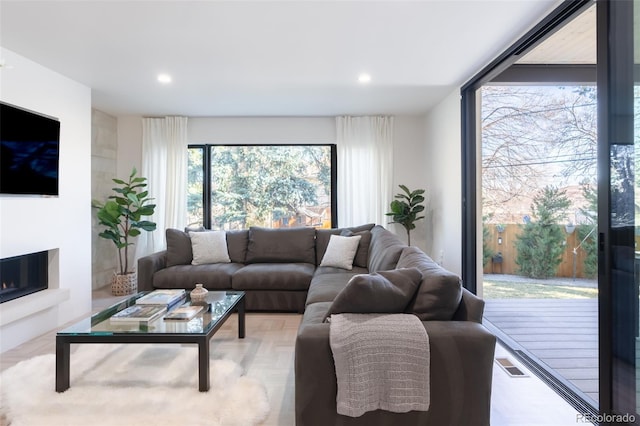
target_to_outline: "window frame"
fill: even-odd
[[[203,225],[205,229],[211,229],[212,222],[211,211],[211,186],[212,182],[211,169],[212,164],[211,153],[211,148],[228,146],[233,147],[270,147],[274,146],[283,147],[314,146],[322,146],[330,148],[331,173],[331,192],[330,196],[331,202],[331,228],[338,228],[337,201],[337,149],[336,144],[328,143],[318,143],[314,144],[302,143],[298,144],[290,143],[245,143],[239,144],[217,143],[199,143],[197,144],[189,144],[187,149],[202,149],[203,167],[203,195],[202,199],[203,207]]]

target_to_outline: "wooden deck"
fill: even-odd
[[[598,402],[598,312],[597,299],[485,299],[485,319],[508,335],[516,342],[575,386],[594,401]]]

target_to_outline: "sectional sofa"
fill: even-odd
[[[296,425],[490,425],[490,401],[493,361],[496,339],[482,324],[484,302],[462,287],[459,277],[441,267],[418,248],[406,246],[395,234],[378,225],[369,224],[357,227],[325,230],[306,228],[270,229],[253,227],[248,230],[196,234],[171,229],[166,231],[167,250],[139,259],[138,265],[139,289],[170,288],[192,289],[196,283],[202,283],[209,290],[242,290],[246,292],[246,309],[252,311],[290,311],[304,313],[295,344],[295,402]],[[428,335],[430,358],[430,406],[428,411],[393,412],[377,409],[356,417],[338,414],[336,402],[337,388],[336,368],[330,342],[331,314],[346,313],[406,313],[418,316]],[[395,284],[387,279],[392,272],[411,271],[416,285]],[[200,244],[204,238],[217,239],[215,243]],[[390,290],[389,294],[376,294],[377,289]],[[208,247],[205,252],[208,259],[202,257],[203,247]]]

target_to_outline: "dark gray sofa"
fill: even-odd
[[[396,235],[381,227],[370,224],[354,228],[325,230],[252,228],[247,231],[233,231],[226,234],[231,263],[190,265],[191,247],[188,234],[177,230],[167,230],[167,250],[140,259],[138,264],[139,290],[149,290],[156,288],[193,288],[197,281],[210,290],[234,289],[246,291],[247,310],[304,312],[295,345],[295,395],[296,425],[490,425],[490,404],[493,361],[496,339],[482,324],[484,302],[461,286],[459,277],[441,267],[418,248],[406,246]],[[430,370],[431,399],[429,412],[394,413],[380,410],[369,412],[355,418],[339,415],[336,408],[337,383],[334,362],[329,340],[330,325],[325,319],[334,301],[354,275],[373,273],[404,268],[417,268],[423,274],[418,289],[403,311],[419,317],[429,337],[431,357]],[[351,270],[320,265],[332,235],[360,235],[361,239]]]
[[[161,288],[176,288],[193,289],[196,283],[201,283],[209,290],[241,290],[246,292],[246,309],[252,311],[303,312],[311,282],[317,272],[324,271],[339,273],[340,280],[348,280],[354,273],[367,273],[368,235],[361,239],[352,272],[337,268],[319,267],[332,235],[339,235],[344,229],[285,228],[275,229],[252,227],[248,230],[226,232],[226,237],[230,263],[191,264],[193,258],[191,241],[188,233],[177,229],[166,229],[167,249],[138,259],[138,291],[146,291]],[[373,228],[373,223],[348,229],[354,233],[367,232]]]

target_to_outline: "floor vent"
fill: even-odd
[[[569,387],[560,381],[551,374],[537,362],[526,354],[524,351],[518,350],[514,351],[518,358],[531,372],[537,376],[544,382],[553,389],[568,403],[581,414],[590,414],[594,419],[598,418],[598,411],[581,396]]]
[[[528,377],[528,375],[523,372],[520,368],[516,366],[507,358],[496,358],[496,361],[505,372],[511,377]]]

